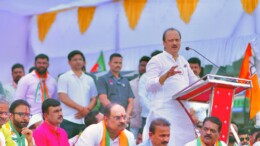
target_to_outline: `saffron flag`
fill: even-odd
[[[102,50],[100,54],[100,55],[97,61],[92,68],[90,72],[92,73],[97,72],[106,71],[105,63],[104,58]]]
[[[252,48],[250,42],[247,47],[241,67],[239,77],[240,78],[250,79],[252,82],[252,88],[247,90],[246,93],[246,97],[248,97],[250,101],[250,119],[254,118],[256,115],[256,113],[260,111],[260,90],[259,86],[258,77],[256,71],[255,64],[253,56]]]

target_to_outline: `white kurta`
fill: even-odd
[[[156,118],[161,117],[167,119],[171,124],[171,133],[169,145],[172,146],[180,146],[194,139],[195,139],[195,134],[193,125],[191,121],[185,111],[182,107],[177,101],[172,99],[172,96],[181,90],[199,79],[193,72],[185,58],[179,55],[176,61],[171,57],[173,56],[165,51],[164,52],[155,56],[151,59],[147,65],[146,72],[148,80],[147,79],[146,87],[149,92],[152,92],[151,99],[151,110],[147,118],[147,121],[144,129],[143,136],[144,140],[148,139],[148,132],[149,126],[152,120]],[[167,79],[162,86],[159,82],[159,78],[165,73],[172,67],[178,65],[177,71],[179,69],[182,73],[172,76]]]
[[[138,93],[138,94],[140,98],[140,104],[142,109],[141,114],[142,117],[147,118],[147,117],[149,113],[151,105],[150,107],[151,100],[150,97],[151,92],[147,92],[145,85],[148,79],[147,80],[147,76],[145,72],[140,78],[139,83],[138,90],[139,88]]]
[[[14,100],[21,99],[25,100],[29,103],[31,107],[30,110],[32,115],[39,113],[42,113],[42,108],[41,110],[42,102],[42,98],[41,100],[42,94],[43,94],[40,89],[39,84],[41,81],[37,76],[35,72],[35,71],[32,72],[24,76],[19,80]],[[46,80],[46,84],[48,89],[48,91],[50,98],[58,99],[57,88],[56,80],[49,74]]]
[[[88,127],[83,131],[75,145],[76,146],[100,146],[100,143],[102,139],[103,133],[103,124],[104,123],[100,122],[97,124],[93,124]],[[124,132],[128,140],[129,146],[136,146],[134,137],[132,133],[125,129]],[[110,146],[120,146],[119,143],[119,137],[118,136],[115,140],[110,139]]]

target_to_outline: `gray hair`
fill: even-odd
[[[0,104],[8,104],[9,106],[9,103],[6,99],[6,97],[0,94]]]

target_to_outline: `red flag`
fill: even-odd
[[[260,111],[260,90],[258,81],[258,77],[256,71],[253,55],[253,54],[250,42],[247,47],[241,67],[239,77],[240,78],[250,79],[252,82],[253,87],[252,88],[247,90],[246,93],[246,98],[247,96],[250,100],[250,119],[254,118],[257,112]]]

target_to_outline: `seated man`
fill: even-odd
[[[201,136],[194,140],[184,145],[187,146],[203,146],[201,145],[210,146],[217,146],[222,145],[220,146],[225,146],[227,145],[223,142],[219,140],[218,140],[220,136],[220,132],[222,127],[222,122],[216,117],[212,117],[214,116],[205,118],[203,122],[203,126],[201,130]]]
[[[156,118],[158,119],[153,120],[150,125],[149,128],[149,139],[141,144],[137,145],[140,146],[167,146],[169,142],[170,136],[170,124],[166,119],[160,118]]]
[[[103,120],[103,114],[98,111],[94,110],[91,110],[89,114],[85,116],[84,121],[86,127],[87,127],[93,124],[96,124]]]
[[[76,144],[76,146],[104,146],[108,145],[119,146],[135,146],[135,142],[134,137],[132,133],[125,129],[126,127],[127,118],[125,109],[121,105],[111,103],[113,104],[108,104],[104,109],[104,116],[103,121],[96,124],[91,125],[84,130]]]
[[[1,112],[0,117],[0,145],[3,146],[14,146],[16,145],[14,141],[12,140],[12,136],[10,131],[4,126],[3,126],[6,122],[7,120],[8,122],[8,117],[10,113],[9,114],[8,107],[9,109],[9,104],[4,98],[1,94],[0,97],[0,114]]]
[[[13,141],[15,142],[17,146],[33,146],[35,145],[32,134],[32,131],[27,128],[27,126],[29,122],[31,116],[30,111],[30,106],[27,101],[20,99],[19,100],[15,100],[11,105],[9,109],[10,115],[10,120],[3,126],[11,132]]]
[[[37,146],[69,146],[68,137],[68,136],[64,129],[60,128],[59,126],[62,121],[63,121],[63,117],[62,110],[60,106],[60,102],[54,99],[45,99],[42,105],[42,110],[44,122],[34,131],[33,135]]]
[[[31,130],[32,130],[33,133],[35,129],[41,125],[43,121],[42,116],[42,114],[40,113],[33,115],[29,122],[28,126],[27,127]]]
[[[86,127],[87,127],[93,124],[96,124],[103,120],[103,114],[96,110],[93,110],[89,112],[88,115],[85,116],[84,121]],[[77,142],[79,137],[81,133],[77,135],[72,138],[69,139],[69,142],[71,146],[74,146],[76,142]]]

